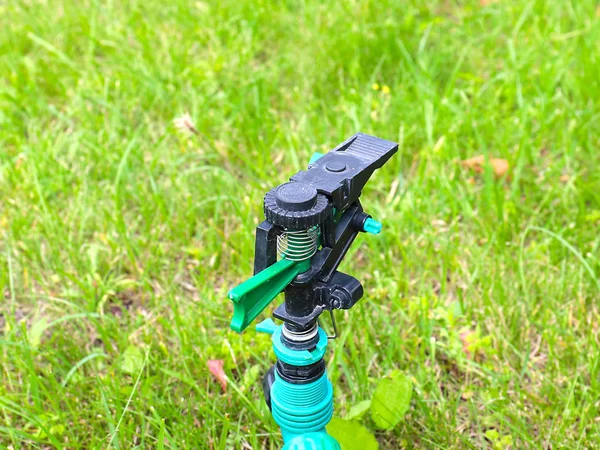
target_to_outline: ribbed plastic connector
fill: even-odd
[[[275,371],[275,381],[271,389],[271,399],[272,415],[281,429],[285,442],[291,440],[300,435],[317,432],[325,432],[325,427],[329,422],[333,414],[333,388],[325,373],[318,379],[311,383],[305,384],[294,384],[283,381]]]

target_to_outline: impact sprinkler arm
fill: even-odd
[[[302,265],[295,261],[283,259],[266,268],[258,273],[254,276],[230,291],[229,297],[234,303],[234,314],[231,324],[231,328],[238,332],[242,332],[293,280],[302,270]]]
[[[362,287],[358,281],[349,276],[336,271],[359,231],[367,231],[377,235],[381,229],[381,224],[364,214],[357,200],[357,205],[352,206],[340,219],[332,242],[332,247],[325,247],[315,256],[312,264],[307,260],[295,261],[284,258],[263,268],[263,261],[272,262],[266,257],[256,257],[255,264],[256,275],[229,291],[229,297],[234,303],[234,314],[231,324],[232,329],[239,332],[243,331],[298,275],[303,274],[301,278],[295,281],[299,284],[318,278],[316,293],[321,295],[318,304],[321,308],[314,311],[315,318],[324,309],[348,309],[362,297]],[[284,308],[279,307],[274,314],[276,318],[302,326],[306,323],[298,323],[298,318],[294,319],[286,315]],[[265,254],[272,250],[261,244],[260,232],[269,225],[265,220],[257,229],[257,256],[263,247]],[[338,291],[338,295],[333,301],[332,292]],[[314,318],[309,314],[308,319]],[[348,292],[347,287],[352,287]]]
[[[285,323],[277,327],[270,318],[256,328],[272,334],[273,347],[278,360],[263,380],[266,401],[282,431],[286,450],[321,449],[339,450],[339,444],[324,430],[333,413],[332,385],[326,377],[324,358],[328,338],[316,321],[324,310],[349,309],[363,296],[363,287],[358,280],[337,270],[359,232],[378,234],[383,226],[364,212],[359,200],[362,190],[375,170],[383,166],[397,150],[397,143],[358,133],[325,155],[313,154],[307,171],[301,171],[291,177],[290,181],[270,190],[264,197],[265,220],[256,229],[254,276],[228,292],[234,304],[234,313],[230,328],[242,332],[281,292],[285,292],[285,300],[272,315]]]

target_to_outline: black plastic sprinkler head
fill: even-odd
[[[277,327],[270,318],[258,325],[257,330],[273,334],[273,345],[278,361],[263,380],[266,399],[276,421],[281,427],[286,450],[319,449],[339,449],[337,442],[324,431],[332,415],[333,401],[331,383],[326,379],[324,357],[328,337],[318,324],[319,315],[327,310],[331,315],[336,336],[337,330],[332,310],[350,308],[363,296],[363,288],[358,279],[336,270],[360,231],[378,235],[383,225],[364,212],[359,200],[362,190],[375,170],[383,166],[398,149],[397,143],[358,133],[324,155],[313,154],[307,170],[296,173],[289,181],[270,190],[264,197],[265,220],[256,229],[254,276],[231,290],[228,297],[234,302],[234,314],[231,324],[233,330],[242,332],[282,291],[286,300],[274,310],[273,316],[285,324]]]

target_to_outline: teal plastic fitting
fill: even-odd
[[[333,388],[326,371],[315,381],[305,384],[293,384],[282,379],[275,370],[275,379],[270,392],[272,416],[281,429],[285,445],[284,450],[293,450],[309,449],[320,450],[339,450],[340,446],[334,438],[328,435],[325,429],[333,414]],[[262,329],[266,332],[272,332],[272,341],[274,352],[279,360],[287,364],[301,367],[317,363],[323,359],[327,346],[327,337],[325,332],[319,327],[318,331],[319,339],[314,350],[294,350],[287,347],[281,341],[282,326],[278,326],[273,330],[268,322],[266,327],[261,324],[256,328]]]
[[[334,438],[327,434],[322,432],[318,432],[314,433],[310,433],[303,436],[299,436],[289,441],[283,448],[283,450],[340,450],[340,445]]]

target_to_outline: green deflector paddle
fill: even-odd
[[[283,259],[268,267],[229,291],[228,297],[234,302],[234,313],[230,326],[234,331],[241,332],[275,299],[277,295],[283,291],[299,273],[306,271],[310,265],[310,261],[295,261]]]

